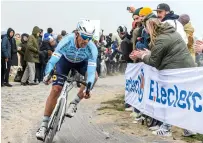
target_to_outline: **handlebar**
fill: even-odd
[[[52,70],[49,75],[49,79],[52,79],[50,78],[54,75],[62,77],[65,81],[70,82],[77,82],[83,84],[85,87],[86,85],[86,92],[85,90],[86,94],[89,94],[91,89],[91,82],[86,83],[85,81],[82,81],[71,78],[69,78],[65,75],[54,73],[54,70]]]

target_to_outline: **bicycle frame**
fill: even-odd
[[[60,95],[57,100],[57,103],[51,115],[51,116],[48,126],[48,128],[49,130],[53,121],[53,117],[58,109],[59,107],[60,100],[63,98],[65,102],[63,106],[62,104],[63,108],[61,116],[60,114],[60,119],[58,125],[57,131],[58,131],[60,130],[64,115],[65,115],[67,102],[68,94],[68,93],[73,87],[73,82],[67,83],[69,82],[65,81]]]

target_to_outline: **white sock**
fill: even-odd
[[[41,124],[41,127],[46,127],[47,128],[48,127],[48,123],[50,119],[50,117],[49,116],[45,116],[44,115],[43,120]]]
[[[71,103],[78,104],[81,100],[79,96],[77,94]]]

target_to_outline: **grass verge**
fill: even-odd
[[[109,110],[114,110],[123,112],[125,111],[124,100],[124,96],[120,96],[115,99],[107,101],[101,103],[102,106],[96,110],[100,111],[107,110],[111,109]],[[180,137],[180,134],[183,134],[179,132],[178,134],[179,134],[180,139],[189,143],[193,143],[197,141],[202,141],[202,143],[203,143],[203,135],[199,134],[197,134],[191,137]]]
[[[103,106],[98,109],[99,111],[107,109],[110,109],[120,111],[125,111],[124,102],[124,96],[121,96],[113,100],[106,101],[101,103]]]

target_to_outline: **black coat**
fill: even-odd
[[[54,52],[54,47],[52,47],[49,43],[49,41],[43,41],[41,46],[40,49],[40,63],[42,64],[46,64],[47,63],[49,59],[48,54],[48,50],[49,50],[53,52]]]
[[[177,20],[179,17],[180,16],[173,13],[175,12],[171,11],[170,13],[165,16],[162,20],[162,22],[166,21],[167,20]]]
[[[7,36],[4,36],[3,40],[2,38],[2,45],[1,43],[2,49],[2,57],[11,59],[12,61],[12,66],[18,66],[18,60],[17,51],[16,40],[12,37],[10,37],[10,33],[12,30],[15,35],[15,31],[11,28],[10,27],[7,31]]]
[[[123,60],[128,63],[132,63],[133,62],[130,58],[129,56],[133,49],[133,45],[130,38],[132,37],[126,36],[121,43],[121,47],[120,45],[121,49],[121,50],[123,57],[122,55],[122,60]]]

